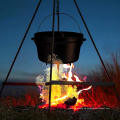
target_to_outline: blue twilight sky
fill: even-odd
[[[120,51],[120,0],[76,0],[81,10],[97,46],[102,56],[106,60],[110,60],[110,54],[117,51]],[[0,80],[4,79],[7,73],[14,56],[22,38],[33,13],[38,2],[38,0],[0,0]],[[42,0],[40,8],[28,34],[22,49],[15,64],[14,68],[10,76],[11,79],[23,79],[30,80],[34,79],[36,75],[44,73],[44,69],[46,68],[46,64],[39,61],[37,56],[36,47],[34,43],[31,39],[36,31],[44,31],[51,30],[52,20],[52,16],[48,19],[42,24],[40,28],[38,27],[42,19],[46,16],[52,13],[52,0]],[[81,31],[84,35],[86,39],[81,49],[79,61],[74,64],[76,65],[75,70],[78,73],[85,73],[93,68],[100,63],[95,51],[91,43],[88,35],[83,25],[78,13],[72,0],[60,0],[60,12],[68,13],[74,17],[77,21],[81,29]],[[70,18],[66,16],[60,15],[60,31],[69,31],[80,32],[75,22]]]

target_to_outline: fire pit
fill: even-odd
[[[84,40],[83,35],[82,33],[68,32],[55,32],[54,48],[53,53],[53,62],[59,59],[60,61],[61,59],[62,63],[72,63],[78,60],[79,56],[80,48],[82,44],[85,39]],[[51,48],[52,44],[53,34],[52,32],[39,32],[34,34],[34,38],[31,39],[34,40],[35,43],[37,47],[38,54],[39,60],[43,62],[50,63]]]

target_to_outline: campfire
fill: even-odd
[[[116,107],[118,102],[114,92],[110,91],[112,88],[108,88],[111,93],[110,94],[106,93],[99,87],[95,90],[92,85],[63,85],[57,84],[59,85],[52,85],[51,96],[51,106],[53,109],[56,108],[68,109],[72,109],[75,111],[80,109],[84,107],[93,108],[91,109],[99,108],[104,106],[109,107]],[[52,76],[53,82],[57,80],[58,80],[64,83],[65,82],[67,81],[71,83],[80,83],[84,82],[84,84],[87,80],[87,76],[85,76],[82,78],[78,77],[73,71],[75,66],[73,65],[75,64],[61,64],[59,67],[58,63],[56,66],[54,63],[53,67],[53,71]],[[48,102],[49,97],[48,92],[48,87],[42,86],[38,86],[40,89],[40,97],[44,103],[43,105],[39,105],[39,108],[45,108],[47,109],[49,105],[49,100]],[[49,72],[50,68],[48,68],[46,72],[47,72],[46,77],[46,81],[49,81]],[[99,96],[95,96],[95,92],[99,92],[98,93]],[[60,71],[59,69],[60,67]],[[39,78],[41,78],[40,76]]]
[[[74,71],[74,64],[62,64],[59,66],[54,64],[53,67],[53,72],[52,77],[54,85],[52,85],[51,96],[51,109],[71,109],[74,111],[76,111],[82,109],[103,109],[107,107],[108,108],[119,108],[120,106],[119,100],[117,99],[116,92],[114,89],[114,86],[104,86],[97,84],[94,85],[92,82],[88,82],[87,79],[88,79],[87,76],[85,76],[81,77],[76,75]],[[49,81],[49,76],[50,68],[47,68],[46,72],[46,76],[43,77],[42,75],[37,76],[36,79],[36,84],[39,89],[40,93],[40,96],[36,95],[30,95],[29,93],[25,94],[25,97],[23,98],[19,98],[11,97],[7,96],[6,98],[2,98],[1,101],[1,103],[10,106],[12,105],[13,107],[24,106],[24,107],[29,106],[41,109],[48,109],[49,107]],[[25,84],[24,82],[24,85],[34,85],[32,84]],[[84,83],[90,83],[88,84],[82,84]],[[56,82],[55,80],[60,80],[58,81]],[[46,82],[43,80],[46,79]]]
[[[51,109],[71,109],[74,111],[76,111],[82,109],[103,109],[107,107],[108,108],[116,108],[120,107],[120,104],[118,99],[116,95],[116,91],[114,90],[114,86],[108,84],[106,84],[110,86],[105,87],[106,83],[104,81],[104,84],[97,84],[92,82],[88,82],[88,80],[87,76],[83,76],[77,75],[77,74],[74,70],[74,64],[53,64],[52,79],[53,79],[52,83],[53,83],[51,91]],[[14,85],[34,85],[38,87],[39,91],[40,91],[39,96],[27,94],[26,93],[24,98],[18,98],[6,96],[8,97],[1,99],[2,103],[7,105],[10,106],[12,105],[13,107],[24,106],[24,107],[29,106],[41,109],[49,109],[49,89],[50,81],[49,83],[50,73],[50,69],[49,67],[44,71],[46,71],[46,75],[45,76],[39,75],[36,78],[36,84],[29,83],[25,83],[17,84],[15,82]],[[14,83],[7,83],[9,84],[7,85],[12,84]]]

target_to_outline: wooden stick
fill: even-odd
[[[46,82],[45,85],[51,85],[49,84],[54,85],[86,85],[99,86],[114,86],[115,85],[114,82],[76,82],[62,81],[53,81],[51,82]]]
[[[26,83],[20,82],[22,83],[14,82],[3,82],[4,85],[10,85],[13,86],[11,85],[16,86],[38,86],[51,85],[49,84],[56,85],[86,85],[99,86],[113,86],[116,84],[113,82],[76,82],[62,81],[51,81],[53,82],[48,82],[44,83],[46,82],[36,83],[38,84],[34,83]]]
[[[14,82],[4,82],[1,84],[12,86],[42,86],[46,84],[44,82],[40,83],[26,83],[20,82],[22,83]]]

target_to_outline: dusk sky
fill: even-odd
[[[120,0],[76,0],[81,10],[87,24],[89,28],[97,46],[103,58],[104,59],[110,61],[110,54],[120,51]],[[18,47],[20,43],[29,22],[32,16],[36,6],[39,0],[0,0],[0,56],[0,80],[4,79],[8,71],[12,61],[16,53]],[[42,31],[51,31],[52,21],[52,17],[48,18],[39,29],[39,26],[44,17],[52,13],[52,0],[42,0],[40,8],[34,21],[28,34],[22,49],[18,57],[13,70],[9,78],[16,79],[24,79],[28,80],[33,79],[39,74],[44,73],[44,69],[46,68],[46,64],[39,61],[35,44],[31,39],[34,35],[35,32]],[[100,62],[98,57],[92,45],[88,35],[75,6],[73,0],[60,0],[60,12],[68,13],[74,17],[77,21],[81,30],[79,31],[78,27],[74,21],[70,18],[61,14],[60,19],[60,30],[65,31],[82,32],[87,40],[83,44],[81,48],[79,59],[75,64],[76,65],[75,69],[77,73],[85,73],[95,68]],[[57,23],[56,25],[56,31],[57,29]]]

